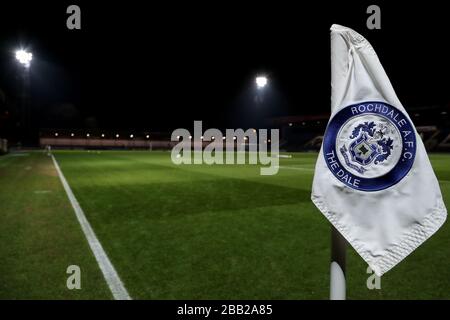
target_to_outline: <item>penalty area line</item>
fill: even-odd
[[[113,296],[117,300],[132,300],[114,267],[108,257],[101,244],[95,234],[82,209],[74,195],[57,162],[54,156],[51,155],[55,167],[64,188],[77,217],[83,232],[93,253]]]

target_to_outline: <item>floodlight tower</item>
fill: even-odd
[[[255,102],[259,104],[262,104],[264,101],[264,95],[265,91],[267,91],[268,82],[268,78],[266,76],[262,75],[259,75],[255,77],[255,82],[257,90],[255,98]]]
[[[267,113],[265,102],[265,98],[268,93],[269,80],[267,76],[263,74],[258,74],[254,79],[255,83],[254,96],[254,106],[260,109],[255,115],[252,120],[251,125],[258,127],[262,125],[264,120],[265,113]]]
[[[33,54],[25,49],[20,49],[15,52],[15,57],[21,67],[22,84],[21,101],[21,132],[22,139],[30,139],[31,116],[31,112],[29,104],[30,72],[31,62],[33,58]]]

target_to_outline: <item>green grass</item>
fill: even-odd
[[[261,176],[256,165],[172,165],[169,152],[115,152],[57,151],[56,157],[87,217],[132,297],[136,299],[327,299],[329,284],[330,224],[309,200],[314,166],[317,154],[296,154],[290,159],[281,159],[281,169],[276,176]],[[0,195],[0,236],[4,242],[12,243],[11,248],[0,247],[1,257],[19,251],[11,262],[0,266],[0,297],[27,298],[26,289],[33,292],[32,297],[77,298],[109,298],[104,284],[61,186],[57,182],[48,157],[37,152],[28,157],[0,158],[0,182],[2,187]],[[433,237],[382,278],[382,290],[368,290],[366,286],[366,264],[350,247],[348,258],[348,298],[353,299],[449,299],[450,259],[450,230],[447,223]],[[60,265],[65,265],[68,256],[92,277],[83,281],[85,287],[76,294],[59,286],[59,282],[46,275],[59,271]],[[450,199],[450,155],[431,155],[432,161],[448,207]],[[39,272],[28,266],[19,277],[16,270],[29,260],[30,246],[36,246],[49,237],[56,248],[54,253],[37,252],[35,264]],[[34,189],[50,189],[54,190],[42,200],[29,198]],[[44,175],[38,171],[23,171],[26,165],[46,168],[51,174]],[[22,226],[17,219],[28,225],[27,233],[19,235]],[[44,229],[27,213],[25,208],[37,216]],[[27,174],[28,181],[16,177]],[[65,267],[60,273],[65,283]],[[43,289],[37,285],[47,283]]]
[[[61,185],[50,158],[40,153],[28,153],[23,155],[9,155],[0,157],[0,299],[110,299],[111,295],[74,215],[73,210]],[[67,277],[66,270],[69,265],[79,265],[81,269],[81,290],[68,290],[66,284]]]

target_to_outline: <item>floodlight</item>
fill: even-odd
[[[258,89],[260,89],[264,88],[267,84],[268,80],[267,77],[263,76],[260,76],[256,77],[255,81]]]
[[[33,56],[31,52],[27,52],[26,50],[20,49],[21,50],[17,50],[15,54],[16,59],[23,65],[28,68],[29,67]]]

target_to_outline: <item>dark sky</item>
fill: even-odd
[[[34,54],[31,70],[32,105],[37,114],[33,119],[39,127],[75,127],[96,126],[101,128],[166,130],[176,127],[190,127],[193,120],[204,120],[206,127],[249,127],[268,116],[312,114],[328,112],[330,99],[329,28],[333,22],[353,28],[367,38],[374,47],[403,104],[407,109],[429,105],[446,105],[450,102],[449,19],[445,5],[428,1],[418,5],[408,2],[395,5],[385,2],[336,3],[292,1],[250,2],[246,1],[170,2],[155,4],[151,1],[74,1],[21,1],[15,4],[0,4],[0,87],[11,97],[18,96],[19,78],[13,52],[20,45],[30,48]],[[69,4],[79,4],[82,12],[82,31],[71,31],[66,28],[66,9]],[[366,29],[366,6],[375,3],[381,6],[382,30]],[[254,75],[265,73],[271,79],[262,103],[255,103]]]

